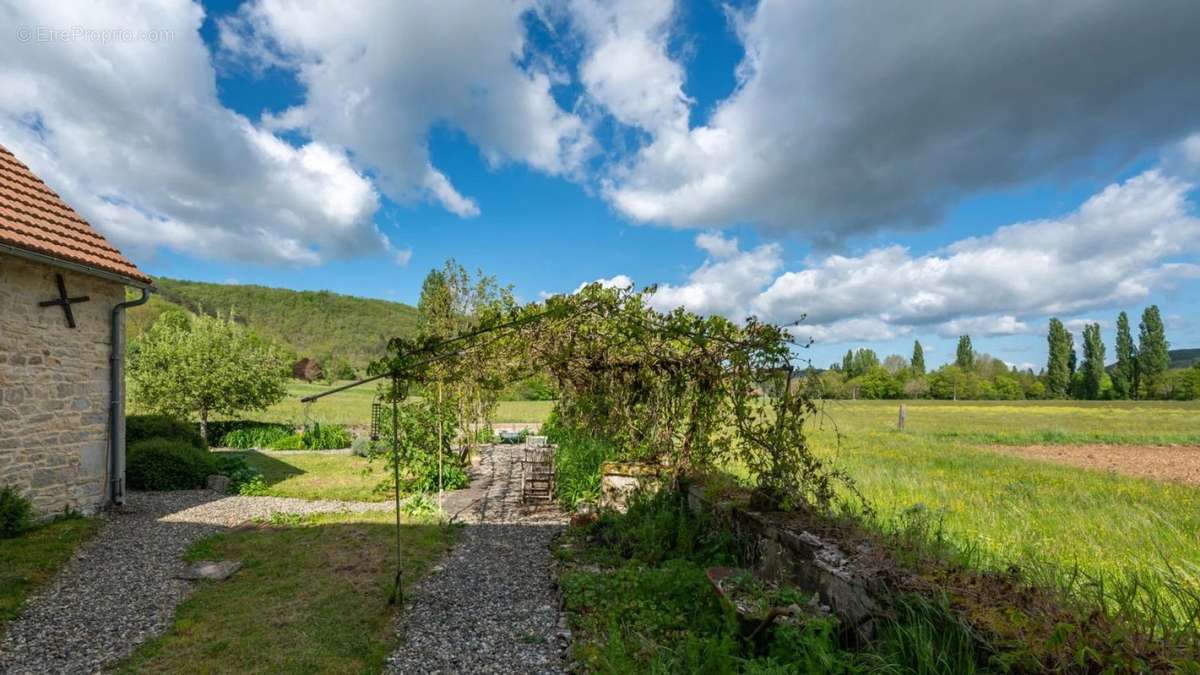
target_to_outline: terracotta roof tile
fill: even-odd
[[[38,178],[4,146],[0,145],[0,243],[57,258],[146,283],[152,281]]]

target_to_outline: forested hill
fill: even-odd
[[[408,336],[415,332],[417,312],[414,307],[400,303],[342,295],[326,291],[298,291],[252,285],[216,284],[155,277],[158,292],[148,304],[129,311],[128,336],[135,337],[147,328],[165,310],[177,306],[194,313],[202,311],[207,314],[232,312],[236,320],[250,327],[261,335],[277,341],[292,349],[297,357],[313,357],[324,364],[343,359],[360,370],[383,353],[388,339],[395,335]]]
[[[1173,349],[1168,352],[1170,360],[1170,369],[1191,367],[1195,363],[1200,362],[1200,349]]]

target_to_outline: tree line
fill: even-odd
[[[894,353],[881,360],[872,349],[848,350],[842,359],[823,372],[811,371],[809,380],[820,397],[861,399],[913,398],[1007,400],[1042,399],[1117,400],[1124,399],[1200,399],[1200,361],[1190,368],[1170,370],[1169,344],[1159,308],[1153,305],[1143,311],[1135,342],[1127,312],[1121,311],[1116,321],[1115,364],[1106,365],[1106,347],[1099,323],[1086,324],[1081,333],[1082,359],[1075,346],[1075,337],[1057,317],[1049,319],[1047,364],[1040,372],[1010,366],[989,355],[975,351],[969,334],[959,337],[954,361],[927,373],[924,350],[919,340],[915,341],[910,359]]]

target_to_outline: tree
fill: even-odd
[[[885,358],[883,362],[883,366],[889,374],[895,376],[902,375],[910,369],[910,363],[900,355],[892,354]]]
[[[1069,364],[1071,351],[1073,352],[1071,335],[1060,320],[1056,318],[1051,318],[1049,323],[1048,344],[1048,359],[1045,377],[1046,383],[1046,397],[1051,398],[1066,398],[1071,381],[1071,373]]]
[[[975,361],[975,353],[972,345],[971,338],[967,335],[963,335],[959,337],[957,348],[955,365],[964,371],[970,372],[974,369]]]
[[[1082,369],[1084,398],[1091,400],[1100,399],[1105,372],[1105,346],[1102,340],[1099,323],[1093,323],[1086,326],[1083,331],[1083,342],[1084,360]]]
[[[872,349],[866,348],[860,348],[853,353],[850,376],[857,377],[864,375],[870,370],[880,365],[879,359],[877,355]]]
[[[844,356],[842,362],[842,370],[846,375],[848,377],[852,377],[853,373],[854,355],[852,350],[848,350]]]
[[[925,374],[926,370],[923,347],[919,341],[914,341],[913,354],[912,352],[911,364],[914,375],[921,376]]]
[[[1115,347],[1117,360],[1112,374],[1113,390],[1115,397],[1121,399],[1136,398],[1138,385],[1137,350],[1132,339],[1128,315],[1123,310],[1119,315],[1117,321],[1117,333]]]
[[[1141,387],[1148,397],[1159,395],[1165,380],[1165,375],[1169,367],[1169,344],[1165,337],[1165,330],[1159,310],[1156,305],[1151,305],[1143,313],[1140,325],[1138,352],[1138,370]]]
[[[881,399],[898,398],[902,392],[902,385],[900,381],[881,366],[874,366],[860,377],[858,383],[860,397],[864,399]]]
[[[199,417],[201,434],[207,442],[208,419],[212,414],[235,415],[245,411],[262,410],[282,399],[286,393],[287,365],[281,349],[234,322],[231,316],[189,316],[180,312],[163,314],[131,347],[129,374],[135,399],[143,406],[159,413],[181,417],[195,414]]]

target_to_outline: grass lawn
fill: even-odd
[[[386,501],[392,497],[392,491],[378,492],[374,489],[387,477],[385,462],[381,460],[372,463],[365,458],[348,454],[330,454],[302,451],[294,451],[267,453],[256,451],[234,453],[245,458],[250,466],[260,472],[268,486],[265,495],[306,499],[328,499],[350,501]]]
[[[173,625],[166,634],[141,647],[118,671],[129,673],[274,672],[337,673],[378,672],[395,645],[394,608],[386,604],[394,574],[394,531],[390,514],[321,515],[284,524],[270,524],[218,534],[198,542],[188,554],[190,559],[231,559],[243,561],[244,567],[224,582],[200,582],[199,590],[178,608]],[[420,521],[408,521],[402,529],[403,577],[407,587],[420,578],[457,537],[457,529]]]
[[[1078,571],[1074,590],[1084,594],[1099,590],[1086,584],[1087,577],[1105,580],[1110,596],[1121,587],[1144,586],[1120,604],[1171,623],[1189,620],[1169,613],[1200,606],[1200,488],[1022,459],[979,447],[978,443],[1059,442],[1078,441],[1135,444],[1200,439],[1200,406],[1190,403],[989,403],[909,402],[906,432],[894,431],[898,402],[829,402],[827,409],[842,433],[840,446],[828,422],[809,437],[816,449],[846,469],[875,508],[885,529],[907,529],[930,540],[940,537],[952,544],[971,565],[1000,568],[1016,562],[1028,573],[1059,577]]]
[[[76,547],[91,537],[99,527],[99,521],[87,518],[65,518],[39,526],[13,539],[0,539],[0,633],[6,623],[17,616],[30,593],[49,580],[70,558]]]
[[[369,427],[371,407],[376,391],[375,384],[367,384],[358,388],[332,395],[312,404],[309,411],[310,419],[324,423],[330,423],[361,427]],[[341,382],[330,385],[292,380],[288,385],[288,394],[285,399],[263,412],[248,414],[247,418],[268,422],[298,423],[304,420],[304,405],[298,401],[302,397],[325,391],[345,383]],[[495,422],[540,422],[545,420],[553,406],[554,401],[500,401]]]

